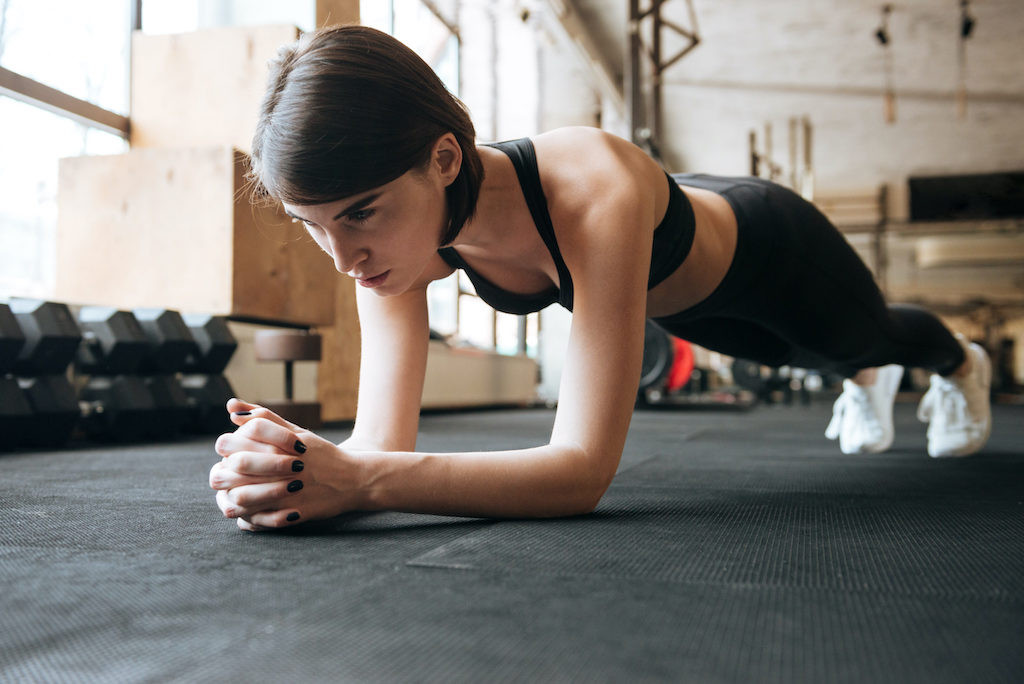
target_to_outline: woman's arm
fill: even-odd
[[[361,455],[367,468],[364,494],[366,508],[490,516],[551,516],[590,512],[596,505],[613,478],[622,453],[636,397],[642,360],[647,280],[651,245],[649,232],[640,227],[653,223],[653,207],[640,201],[645,193],[620,181],[598,202],[593,202],[579,219],[582,229],[574,233],[578,242],[564,250],[574,281],[574,313],[553,431],[549,445],[510,451],[437,454],[369,452]]]
[[[411,451],[415,449],[428,349],[429,331],[426,282],[422,286],[392,297],[380,297],[358,286],[356,294],[361,336],[361,354],[356,421],[351,436],[340,445],[355,449],[373,449],[381,451]]]

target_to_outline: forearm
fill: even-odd
[[[549,517],[579,514],[593,510],[608,484],[582,449],[560,445],[546,445],[527,449],[489,452],[433,453],[367,451],[354,453],[362,463],[364,509],[489,517]]]

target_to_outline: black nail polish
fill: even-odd
[[[290,492],[297,492],[303,488],[303,482],[300,480],[296,480],[291,482],[287,485],[287,490]]]
[[[291,468],[293,472],[299,472],[303,471],[304,467],[304,463],[300,460],[293,460]]]
[[[235,412],[234,415],[239,416],[247,416],[251,415],[251,411],[242,411],[240,412]]]
[[[300,514],[297,512],[292,512],[287,515],[287,521],[292,522],[296,521],[300,518]]]
[[[297,453],[302,454],[306,453],[307,448],[302,442],[297,440],[294,445],[294,449]]]

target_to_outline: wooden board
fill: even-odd
[[[182,34],[154,35],[137,32],[132,35],[131,114],[130,142],[131,148],[230,145],[245,151],[249,150],[267,80],[267,63],[282,45],[294,41],[300,33],[295,26],[273,26],[217,28]]]
[[[278,210],[253,208],[240,184],[246,157],[228,146],[184,149],[141,149],[121,155],[61,159],[59,175],[55,298],[72,303],[109,305],[124,308],[153,306],[303,325],[329,325],[333,322],[335,289],[339,278],[330,262],[303,230]]]

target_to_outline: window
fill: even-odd
[[[131,16],[131,9],[129,0],[99,0],[88,2],[77,0],[0,0],[0,66],[73,96],[120,114],[126,114],[128,109],[128,62]]]
[[[69,0],[53,0],[44,4],[33,0],[0,0],[0,65],[4,78],[0,94],[0,209],[0,296],[47,296],[53,285],[58,159],[87,154],[116,154],[128,149],[123,137],[97,128],[99,121],[90,124],[89,116],[124,114],[128,105],[128,50],[131,9],[127,0],[108,0],[86,3]],[[74,114],[52,104],[53,95],[64,98]],[[68,95],[82,102],[66,99]]]

